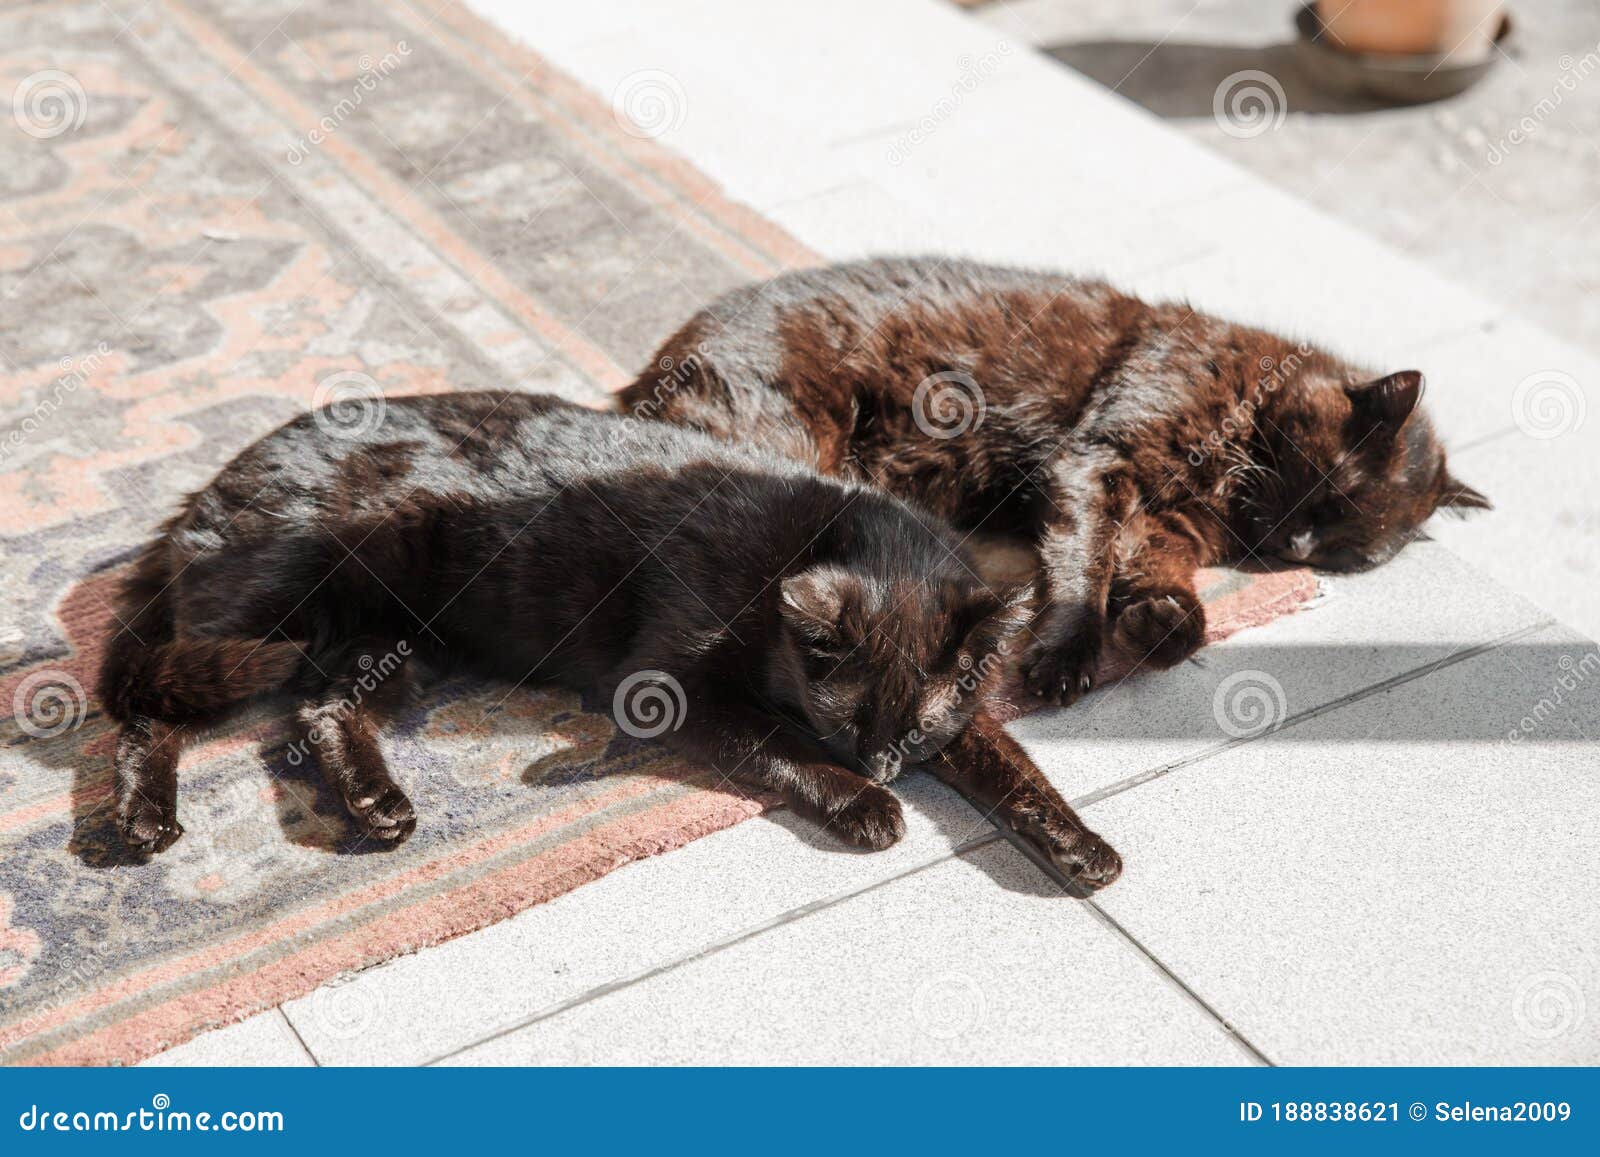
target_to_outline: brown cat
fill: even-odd
[[[1414,537],[1437,507],[1487,507],[1486,498],[1454,478],[1419,401],[1423,376],[1414,370],[1375,376],[1318,349],[1173,304],[1150,304],[1096,281],[964,261],[885,259],[794,273],[731,292],[699,312],[659,350],[657,362],[619,396],[623,410],[701,429],[723,438],[768,444],[837,476],[873,482],[968,529],[1024,532],[1037,541],[1047,599],[1022,664],[1028,690],[1050,703],[1069,704],[1089,689],[1106,639],[1157,667],[1175,665],[1203,643],[1206,620],[1191,577],[1199,565],[1275,558],[1339,571],[1383,563]]]

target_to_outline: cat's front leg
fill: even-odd
[[[793,810],[854,846],[879,851],[898,842],[906,831],[900,802],[891,792],[861,776],[823,759],[789,730],[789,724],[744,704],[723,698],[719,692],[697,689],[695,694],[685,694],[682,726],[661,734],[661,739],[677,751],[694,760],[707,762],[726,778],[778,793]]]
[[[979,810],[1013,830],[1053,864],[1073,886],[1085,892],[1098,890],[1117,880],[1123,864],[1115,850],[1083,822],[998,720],[981,711],[961,736],[946,747],[927,765],[930,771],[968,798]]]
[[[1034,641],[1023,660],[1024,685],[1031,694],[1047,703],[1058,706],[1069,706],[1095,687],[1104,643],[1104,614],[1089,607],[1076,606],[1049,608],[1033,626]]]
[[[1162,669],[1174,666],[1196,652],[1205,643],[1206,621],[1203,605],[1192,588],[1174,587],[1160,592],[1152,592],[1122,607],[1115,617],[1112,637],[1115,646],[1138,666],[1149,666]]]
[[[1194,541],[1159,517],[1149,517],[1125,528],[1118,540],[1129,544],[1118,553],[1110,598],[1110,614],[1113,622],[1112,641],[1119,650],[1137,664],[1163,668],[1174,666],[1202,647],[1206,636],[1206,613],[1194,586],[1194,575],[1201,559]]]
[[[1030,629],[1032,638],[1022,664],[1025,688],[1033,695],[1055,705],[1068,706],[1094,687],[1107,632],[1107,609],[1111,577],[1111,549],[1115,525],[1110,512],[1124,504],[1125,485],[1119,472],[1094,452],[1068,450],[1047,466],[1045,493],[1051,505],[1037,544],[1041,563],[1042,607]]]

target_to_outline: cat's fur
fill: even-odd
[[[707,306],[661,347],[656,362],[618,397],[621,409],[733,439],[769,444],[834,476],[875,483],[968,528],[1028,533],[1038,544],[1047,599],[1023,662],[1028,690],[1050,702],[1069,703],[1090,688],[1107,637],[1152,666],[1174,665],[1203,643],[1206,620],[1191,579],[1198,565],[1275,558],[1332,569],[1359,569],[1385,561],[1415,536],[1436,507],[1486,507],[1486,499],[1454,478],[1419,402],[1422,375],[1410,370],[1379,377],[1313,347],[1171,304],[1149,304],[1095,280],[958,261],[883,259],[789,274],[735,291]]]
[[[414,658],[511,680],[561,683],[611,706],[618,719],[739,780],[781,793],[792,807],[862,847],[887,847],[904,831],[898,801],[880,784],[959,738],[983,697],[969,672],[986,668],[1029,612],[1021,599],[1000,597],[974,578],[952,530],[884,493],[823,476],[793,459],[669,426],[593,412],[549,398],[508,392],[395,399],[351,426],[337,409],[299,417],[245,450],[194,496],[139,558],[125,588],[103,671],[100,696],[124,726],[116,757],[116,814],[126,843],[144,853],[164,850],[179,837],[176,765],[188,731],[253,694],[289,687],[304,696],[298,719],[325,775],[365,835],[393,843],[411,834],[418,817],[380,755],[373,696],[355,693],[356,681],[378,670],[391,690],[414,678]],[[1091,884],[1115,877],[1116,856],[1066,812],[1042,844]],[[975,756],[981,776],[999,748]]]

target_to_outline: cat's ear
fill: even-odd
[[[836,646],[844,641],[846,614],[861,601],[862,579],[845,569],[829,566],[818,566],[788,577],[780,585],[780,612],[784,621],[803,642],[822,647]]]
[[[1355,413],[1378,425],[1397,430],[1413,412],[1423,391],[1424,380],[1421,371],[1403,370],[1372,381],[1346,385],[1345,391],[1353,406]]]
[[[1440,494],[1435,508],[1448,508],[1457,510],[1480,509],[1492,509],[1492,503],[1480,492],[1445,472],[1441,485]]]

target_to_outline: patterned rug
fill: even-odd
[[[127,1063],[310,990],[323,980],[486,925],[610,871],[756,814],[763,805],[627,736],[565,694],[454,683],[434,688],[387,736],[388,758],[423,819],[411,841],[387,854],[353,847],[340,808],[290,742],[284,702],[252,708],[183,756],[182,841],[149,864],[125,858],[108,818],[111,726],[90,694],[117,575],[154,527],[244,445],[293,415],[358,388],[396,394],[515,385],[599,404],[700,301],[811,257],[649,139],[675,98],[669,78],[641,73],[607,105],[449,2],[367,0],[92,0],[79,4],[12,6],[0,15],[0,77],[14,113],[0,128],[0,649],[0,777],[0,1055],[8,1063]],[[1217,621],[1218,635],[1307,597],[1307,580],[1276,577]]]

